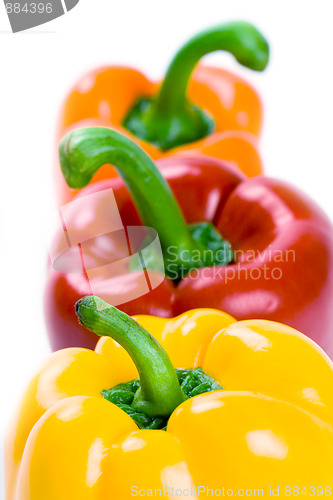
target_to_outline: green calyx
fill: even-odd
[[[162,151],[167,151],[182,145],[197,141],[209,135],[214,132],[215,126],[214,119],[205,112],[195,105],[185,101],[182,107],[177,111],[176,115],[167,119],[160,119],[156,116],[154,99],[142,98],[137,101],[126,117],[123,122],[123,126],[135,136],[158,147]]]
[[[75,311],[81,325],[100,336],[109,336],[121,345],[131,357],[137,368],[140,379],[121,384],[111,389],[102,391],[103,397],[126,411],[141,428],[164,428],[172,412],[183,402],[190,397],[206,392],[222,389],[220,385],[205,374],[200,368],[191,370],[175,370],[167,354],[163,348],[142,326],[129,316],[95,296],[88,296],[79,300],[75,305]]]
[[[129,382],[119,384],[108,390],[101,391],[102,396],[107,400],[119,407],[129,415],[141,429],[165,429],[168,421],[168,417],[151,417],[143,413],[139,412],[131,406],[135,398],[136,393],[140,388],[140,379],[135,379]],[[188,399],[200,394],[223,389],[217,382],[210,377],[200,368],[194,369],[175,369],[181,389]]]
[[[157,231],[163,252],[165,274],[177,283],[192,270],[205,266],[226,265],[233,260],[233,253],[230,245],[214,227],[211,223],[203,222],[188,226],[178,205],[167,183],[149,156],[132,141],[116,131],[100,127],[75,130],[66,136],[60,143],[59,152],[61,168],[67,183],[70,187],[78,189],[87,185],[96,171],[103,165],[112,164],[123,179],[130,192],[143,224],[148,227],[152,227]],[[156,263],[155,255],[147,256],[145,253],[145,260],[148,258],[150,269],[160,269],[160,263]]]
[[[207,54],[219,50],[226,51],[232,54],[241,65],[256,71],[263,71],[267,65],[269,56],[269,46],[262,34],[251,24],[244,22],[233,22],[218,26],[200,33],[188,41],[178,52],[171,63],[157,95],[152,98],[141,97],[129,111],[123,122],[124,127],[136,136],[153,144],[163,151],[202,139],[214,131],[215,125],[213,118],[187,99],[187,88],[192,73],[199,60]]]

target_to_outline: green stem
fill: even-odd
[[[102,165],[109,164],[114,165],[119,174],[123,179],[129,190],[144,225],[154,228],[158,233],[163,252],[166,274],[177,282],[181,279],[192,269],[205,266],[224,265],[230,262],[233,257],[229,244],[224,240],[210,223],[204,223],[188,226],[178,205],[168,185],[149,156],[132,141],[119,133],[107,128],[98,127],[75,130],[65,137],[60,144],[59,149],[60,161],[63,174],[69,186],[73,188],[81,188],[89,183],[93,175]],[[156,269],[161,269],[157,264]]]
[[[261,33],[251,24],[244,22],[233,22],[218,26],[200,33],[188,41],[178,52],[169,66],[164,80],[157,95],[151,99],[141,98],[133,107],[124,119],[124,126],[135,135],[158,146],[162,150],[166,150],[201,139],[211,133],[215,126],[214,120],[194,104],[189,102],[187,98],[187,89],[192,72],[202,57],[214,51],[226,51],[232,54],[241,65],[256,71],[262,71],[268,63],[269,53],[268,43]]]
[[[192,250],[198,246],[191,236],[185,220],[177,203],[168,185],[149,156],[132,141],[114,130],[100,127],[75,130],[63,139],[59,147],[60,162],[63,174],[69,186],[78,189],[88,184],[96,171],[103,165],[112,164],[123,179],[129,190],[142,220],[146,226],[155,228],[158,232],[162,247],[166,248],[172,246],[182,249]]]
[[[251,24],[244,22],[230,22],[232,23],[222,24],[202,32],[190,39],[178,52],[175,56],[168,69],[164,80],[152,107],[152,112],[158,115],[171,115],[176,113],[186,100],[186,94],[189,80],[194,69],[202,57],[214,51],[226,51],[232,54],[240,64],[253,70],[261,71],[266,67],[268,60],[268,46],[267,42],[260,32]]]
[[[176,372],[167,354],[162,347],[145,329],[129,316],[95,296],[88,296],[79,300],[74,307],[81,325],[100,336],[109,336],[121,345],[130,355],[138,370],[141,384],[141,388],[136,394],[132,407],[152,417],[167,417],[187,398],[181,389]]]

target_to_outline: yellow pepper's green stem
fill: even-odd
[[[100,336],[109,336],[121,345],[130,355],[138,370],[140,378],[141,387],[136,394],[131,407],[151,417],[169,417],[176,407],[188,398],[181,390],[176,372],[167,354],[160,344],[140,325],[129,316],[95,296],[88,296],[79,300],[74,307],[81,325]]]

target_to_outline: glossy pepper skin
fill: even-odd
[[[280,487],[280,496],[285,498],[285,487],[296,484],[301,488],[320,487],[333,489],[333,365],[321,349],[302,334],[284,325],[264,320],[251,320],[238,322],[226,313],[211,309],[196,309],[170,320],[149,316],[136,316],[136,321],[157,340],[174,367],[191,368],[201,367],[225,389],[200,395],[180,403],[171,414],[166,430],[140,430],[127,414],[101,396],[101,390],[138,377],[137,368],[126,350],[111,338],[102,337],[93,351],[74,347],[56,352],[47,361],[31,383],[8,433],[5,456],[7,487],[6,500],[34,500],[132,498],[134,487],[146,491],[166,487],[185,490],[183,497],[190,496],[186,489],[205,486],[215,489],[223,487],[237,491],[241,488],[262,488],[264,498],[269,498],[270,487]],[[105,318],[94,331],[102,327],[104,335],[119,335],[119,328],[108,325]],[[105,313],[98,302],[95,317]],[[86,303],[88,296],[79,302]]]
[[[332,357],[333,353],[333,310],[331,306],[333,294],[333,237],[332,224],[319,207],[298,189],[282,181],[261,177],[249,179],[219,161],[202,157],[190,158],[173,158],[158,160],[159,170],[168,183],[187,223],[211,222],[230,243],[235,253],[235,262],[219,267],[205,267],[195,269],[177,284],[166,278],[160,286],[140,298],[119,306],[129,314],[148,314],[170,317],[195,307],[213,307],[227,312],[239,320],[257,317],[282,322],[302,331],[316,342]],[[60,273],[50,267],[45,294],[45,315],[48,334],[53,349],[73,346],[94,347],[97,337],[78,325],[73,309],[73,304],[84,295],[92,294],[86,274]],[[79,197],[112,187],[124,226],[134,226],[142,223],[156,228],[163,246],[167,249],[169,233],[164,239],[164,233],[169,221],[180,217],[180,213],[169,212],[170,206],[159,207],[155,222],[140,211],[141,221],[134,206],[133,199],[120,177],[82,188]],[[93,136],[98,144],[87,154],[88,160],[80,156],[76,173],[77,181],[81,180],[80,167],[89,172],[89,158],[100,164],[104,161],[99,158],[99,140],[104,141],[103,152],[108,140],[110,151],[117,143],[123,152],[120,135],[105,129],[83,129],[72,133],[63,144],[67,160],[74,157],[79,150],[86,150],[86,143],[94,144]],[[109,215],[100,213],[97,206],[91,206],[88,197],[86,207],[92,221]],[[117,281],[109,282],[106,300],[112,305]],[[126,281],[121,286],[135,287],[137,272],[129,272]],[[73,227],[82,227],[82,218],[79,212],[72,222]],[[154,195],[149,190],[149,211],[150,216],[154,209]],[[138,162],[148,162],[151,169],[149,175],[153,175],[152,161],[141,155]],[[97,260],[100,250],[92,248],[90,257]],[[133,157],[136,153],[127,141],[128,154]],[[157,193],[155,202],[159,204],[162,197]],[[134,175],[134,185],[140,182],[138,176]],[[125,160],[119,166],[124,174]],[[173,224],[169,230],[173,238]],[[133,193],[132,184],[126,184]],[[138,209],[141,200],[135,200]],[[74,160],[70,166],[75,170]]]
[[[59,118],[58,140],[72,130],[84,126],[102,126],[111,127],[128,135],[134,140],[155,160],[165,156],[185,154],[191,156],[199,153],[223,159],[238,167],[249,176],[256,176],[262,171],[261,161],[257,149],[262,119],[261,103],[257,93],[245,80],[221,68],[199,65],[194,69],[198,62],[206,53],[217,50],[225,50],[231,52],[241,65],[259,71],[263,70],[268,62],[268,46],[266,41],[256,28],[247,23],[237,22],[219,26],[195,36],[179,51],[170,65],[163,85],[151,81],[137,69],[113,66],[95,69],[85,75],[75,84],[65,102]],[[179,140],[179,145],[163,150],[153,143],[141,139],[127,130],[124,121],[131,110],[140,98],[157,98],[163,86],[163,94],[160,98],[164,105],[158,107],[152,120],[151,128],[155,130],[157,122],[164,120],[165,106],[172,117],[174,112],[178,128],[180,121],[178,114],[188,103],[205,112],[214,123],[206,136],[196,140]],[[55,173],[58,200],[62,203],[68,202],[73,196],[60,173],[57,159]],[[116,176],[116,171],[105,165],[93,178],[91,182],[96,182]],[[190,126],[195,119],[189,116]]]

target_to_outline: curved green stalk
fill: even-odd
[[[169,417],[176,407],[188,398],[181,390],[176,372],[167,354],[160,344],[140,325],[129,316],[95,296],[88,296],[79,300],[75,305],[75,310],[81,325],[100,336],[109,336],[121,345],[130,355],[138,370],[140,378],[141,387],[136,393],[132,405],[134,409],[151,417]]]
[[[63,174],[69,186],[73,188],[81,188],[89,183],[93,175],[102,165],[112,164],[126,183],[143,223],[147,226],[155,228],[158,233],[163,251],[166,274],[178,281],[188,273],[191,269],[205,266],[224,265],[234,259],[229,243],[224,240],[210,223],[202,223],[188,226],[178,205],[168,185],[151,159],[134,142],[117,132],[106,128],[98,127],[75,130],[63,139],[59,147],[60,162]]]
[[[195,105],[189,102],[187,98],[187,88],[192,72],[202,57],[214,51],[226,51],[232,54],[241,65],[256,71],[261,71],[267,66],[269,55],[269,47],[265,38],[252,24],[244,22],[233,22],[217,26],[202,32],[190,39],[176,54],[168,69],[164,80],[156,97],[152,99],[140,99],[129,112],[124,121],[124,126],[135,135],[157,146],[162,150],[166,150],[201,139],[213,131],[214,127],[214,120]]]

